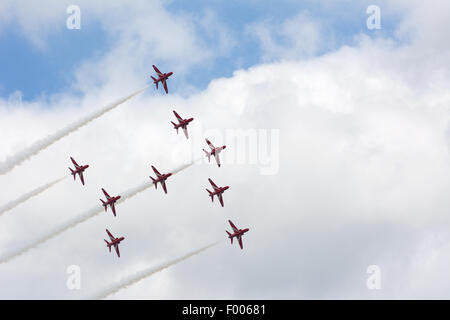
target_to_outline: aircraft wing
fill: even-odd
[[[72,162],[75,166],[77,169],[79,166],[76,162],[71,156],[70,158]]]
[[[109,236],[111,241],[115,240],[115,238],[110,232],[107,228],[106,231],[108,235]]]
[[[218,187],[209,177],[208,179],[211,185],[214,189],[217,189]]]
[[[205,139],[208,145],[211,149],[212,150],[216,149],[215,148],[213,144],[207,139]]]
[[[165,180],[161,181],[161,184],[163,189],[166,194],[167,194],[167,190],[165,181],[163,181]]]
[[[238,236],[238,241],[241,249],[243,249],[242,237],[240,236]]]
[[[161,81],[163,82],[164,89],[167,95],[168,93],[168,89],[166,80]]]
[[[238,229],[233,223],[231,220],[228,220],[228,221],[234,232],[237,232],[238,230]]]
[[[173,111],[173,112],[177,119],[181,122],[183,120],[180,116],[176,111]]]
[[[184,127],[182,127],[184,133],[187,139],[189,138],[187,128],[185,125]]]
[[[216,161],[218,166],[220,167],[221,165],[219,155],[219,153],[217,152],[214,154],[215,158]]]
[[[115,217],[116,215],[115,207],[114,203],[111,203],[111,208],[114,215]]]
[[[223,198],[221,193],[218,194],[219,201],[222,207],[224,206]]]
[[[157,68],[154,64],[153,67],[155,71],[158,75],[158,76],[162,76],[162,74],[158,68]]]
[[[102,190],[104,194],[108,200],[111,198],[107,192],[102,188]]]
[[[84,180],[83,173],[81,170],[79,173],[80,179],[83,185],[84,185]]]
[[[113,245],[115,246],[115,249],[118,256],[120,259],[120,253],[118,244]]]
[[[161,176],[161,174],[153,165],[152,168],[155,174],[159,177]]]

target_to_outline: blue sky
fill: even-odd
[[[279,2],[263,1],[210,1],[206,7],[203,1],[171,1],[166,4],[166,9],[174,14],[199,16],[208,9],[215,14],[219,22],[225,27],[236,44],[230,51],[216,57],[211,64],[194,66],[188,80],[190,84],[199,89],[204,89],[213,78],[232,76],[233,70],[251,67],[261,62],[262,53],[257,38],[243,32],[248,25],[263,22],[279,24],[302,11],[307,11],[311,17],[322,23],[327,38],[332,36],[334,41],[327,44],[318,54],[323,54],[344,44],[354,45],[354,36],[362,32],[370,36],[382,35],[392,37],[398,18],[391,14],[383,14],[382,31],[368,31],[365,26],[366,18],[365,9],[370,2],[362,1],[356,5],[343,1],[340,5],[314,1],[284,1],[282,6]],[[83,62],[104,55],[114,44],[114,39],[109,38],[98,21],[89,20],[89,13],[83,12],[81,30],[66,30],[48,35],[45,49],[38,48],[27,39],[19,30],[15,22],[10,22],[0,34],[0,97],[7,97],[16,90],[23,92],[23,99],[28,101],[58,93],[63,91],[71,86],[75,69]],[[205,42],[214,41],[207,36],[204,29],[198,28],[198,34]]]
[[[2,71],[0,75],[0,96],[7,96],[16,90],[20,90],[24,94],[23,100],[34,99],[38,96],[60,92],[71,84],[73,71],[80,62],[93,57],[108,49],[109,43],[99,25],[93,24],[86,28],[72,32],[57,33],[49,38],[48,45],[45,49],[37,48],[12,26],[11,24],[5,33],[0,34],[0,63]]]

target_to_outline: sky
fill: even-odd
[[[0,216],[0,256],[20,250],[94,208],[101,210],[101,187],[116,196],[149,181],[152,165],[167,173],[195,159],[202,159],[167,180],[168,194],[150,187],[116,206],[117,216],[102,212],[0,266],[0,299],[88,299],[142,270],[157,267],[217,241],[217,245],[123,289],[107,298],[118,299],[449,299],[450,285],[449,199],[450,93],[450,45],[444,32],[450,28],[450,5],[444,0],[426,4],[421,1],[245,1],[119,1],[4,1],[0,2],[0,167],[40,140],[141,89],[146,90],[42,150],[0,176],[0,207],[61,177],[66,178]],[[226,144],[220,169],[204,157],[205,137],[218,146]],[[174,75],[168,80],[169,95],[149,82],[153,64]],[[207,198],[208,178],[231,188],[224,193],[224,208]],[[243,236],[244,251],[225,237],[229,218],[239,227],[251,229]],[[189,125],[189,139],[175,132],[170,122],[175,120],[172,110],[195,120]],[[70,156],[89,167],[85,173],[85,186],[69,177]],[[105,248],[106,227],[116,236],[123,236],[120,259]],[[68,7],[75,4],[80,8],[80,29],[67,29]],[[368,29],[369,5],[380,8],[380,28]],[[68,288],[71,265],[80,269],[80,288]],[[376,289],[367,284],[376,277]]]

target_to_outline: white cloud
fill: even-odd
[[[132,6],[128,3],[120,0],[106,1],[88,1],[82,0],[77,2],[81,12],[81,30],[88,30],[93,26],[95,22],[99,22],[106,37],[113,40],[114,44],[112,51],[105,54],[100,61],[95,62],[96,67],[110,66],[120,59],[133,60],[128,62],[133,64],[134,68],[140,70],[145,62],[150,58],[154,60],[167,62],[181,70],[186,71],[191,65],[211,59],[215,53],[216,48],[206,45],[196,34],[196,27],[204,27],[201,23],[197,24],[195,17],[179,14],[173,14],[166,10],[159,0],[147,1],[139,0],[134,2]],[[52,36],[76,31],[66,29],[66,19],[70,16],[66,12],[67,7],[74,4],[68,0],[55,2],[50,0],[45,0],[37,2],[5,0],[2,11],[9,18],[3,26],[13,26],[38,48],[43,51],[48,50],[48,43]],[[224,50],[223,46],[230,41],[226,39],[226,29],[210,19],[209,23],[213,23],[211,30],[219,30],[222,39],[217,50]],[[110,67],[98,72],[95,77],[107,77],[107,71]],[[115,68],[117,73],[125,71]],[[90,64],[84,68],[92,68]]]
[[[217,54],[223,55],[227,54],[238,44],[237,40],[233,38],[228,29],[220,20],[219,16],[215,12],[210,9],[206,9],[200,17],[192,17],[199,20],[199,24],[206,33],[208,39],[208,43],[213,45],[217,47]]]
[[[327,46],[323,43],[325,39],[322,33],[321,25],[317,20],[313,19],[307,11],[302,11],[294,17],[286,20],[281,23],[275,23],[269,20],[248,25],[246,32],[249,35],[257,38],[262,50],[262,57],[263,61],[271,61],[279,59],[295,59],[312,56]]]
[[[418,48],[424,52],[434,52],[442,50],[447,51],[449,50],[449,45],[448,41],[443,41],[445,37],[443,33],[450,28],[450,22],[448,18],[448,13],[450,10],[450,3],[446,1],[438,1],[428,4],[422,1],[416,0],[410,1],[400,0],[393,3],[393,7],[397,9],[400,12],[406,12],[407,14],[406,18],[402,20],[401,24],[397,31],[400,36],[409,37],[413,39]]]

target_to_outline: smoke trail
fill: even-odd
[[[103,208],[99,204],[99,206],[94,207],[64,224],[50,232],[45,236],[27,246],[5,255],[0,258],[0,264],[5,263],[16,257],[21,255],[54,237],[97,215],[103,212]],[[134,188],[130,189],[126,191],[121,194],[121,198],[117,202],[118,204],[130,198],[147,189],[153,185],[153,182],[149,181],[142,184]],[[192,162],[182,166],[172,172],[173,175],[189,167],[194,164],[197,160],[192,161]]]
[[[59,140],[80,128],[99,117],[112,110],[133,97],[144,91],[148,86],[146,87],[99,110],[78,120],[53,134],[48,136],[45,138],[37,141],[27,148],[20,151],[14,155],[9,157],[2,163],[0,163],[0,176],[8,172],[18,165],[40,152]]]
[[[169,267],[185,260],[206,250],[218,244],[220,241],[214,243],[202,248],[185,255],[181,257],[168,262],[158,267],[147,268],[137,272],[134,274],[124,278],[117,283],[106,289],[92,299],[100,299],[105,298],[141,280],[165,269]]]
[[[0,216],[4,213],[12,209],[31,198],[36,196],[43,192],[64,179],[68,177],[66,176],[65,176],[37,188],[23,195],[1,207],[0,208]]]

